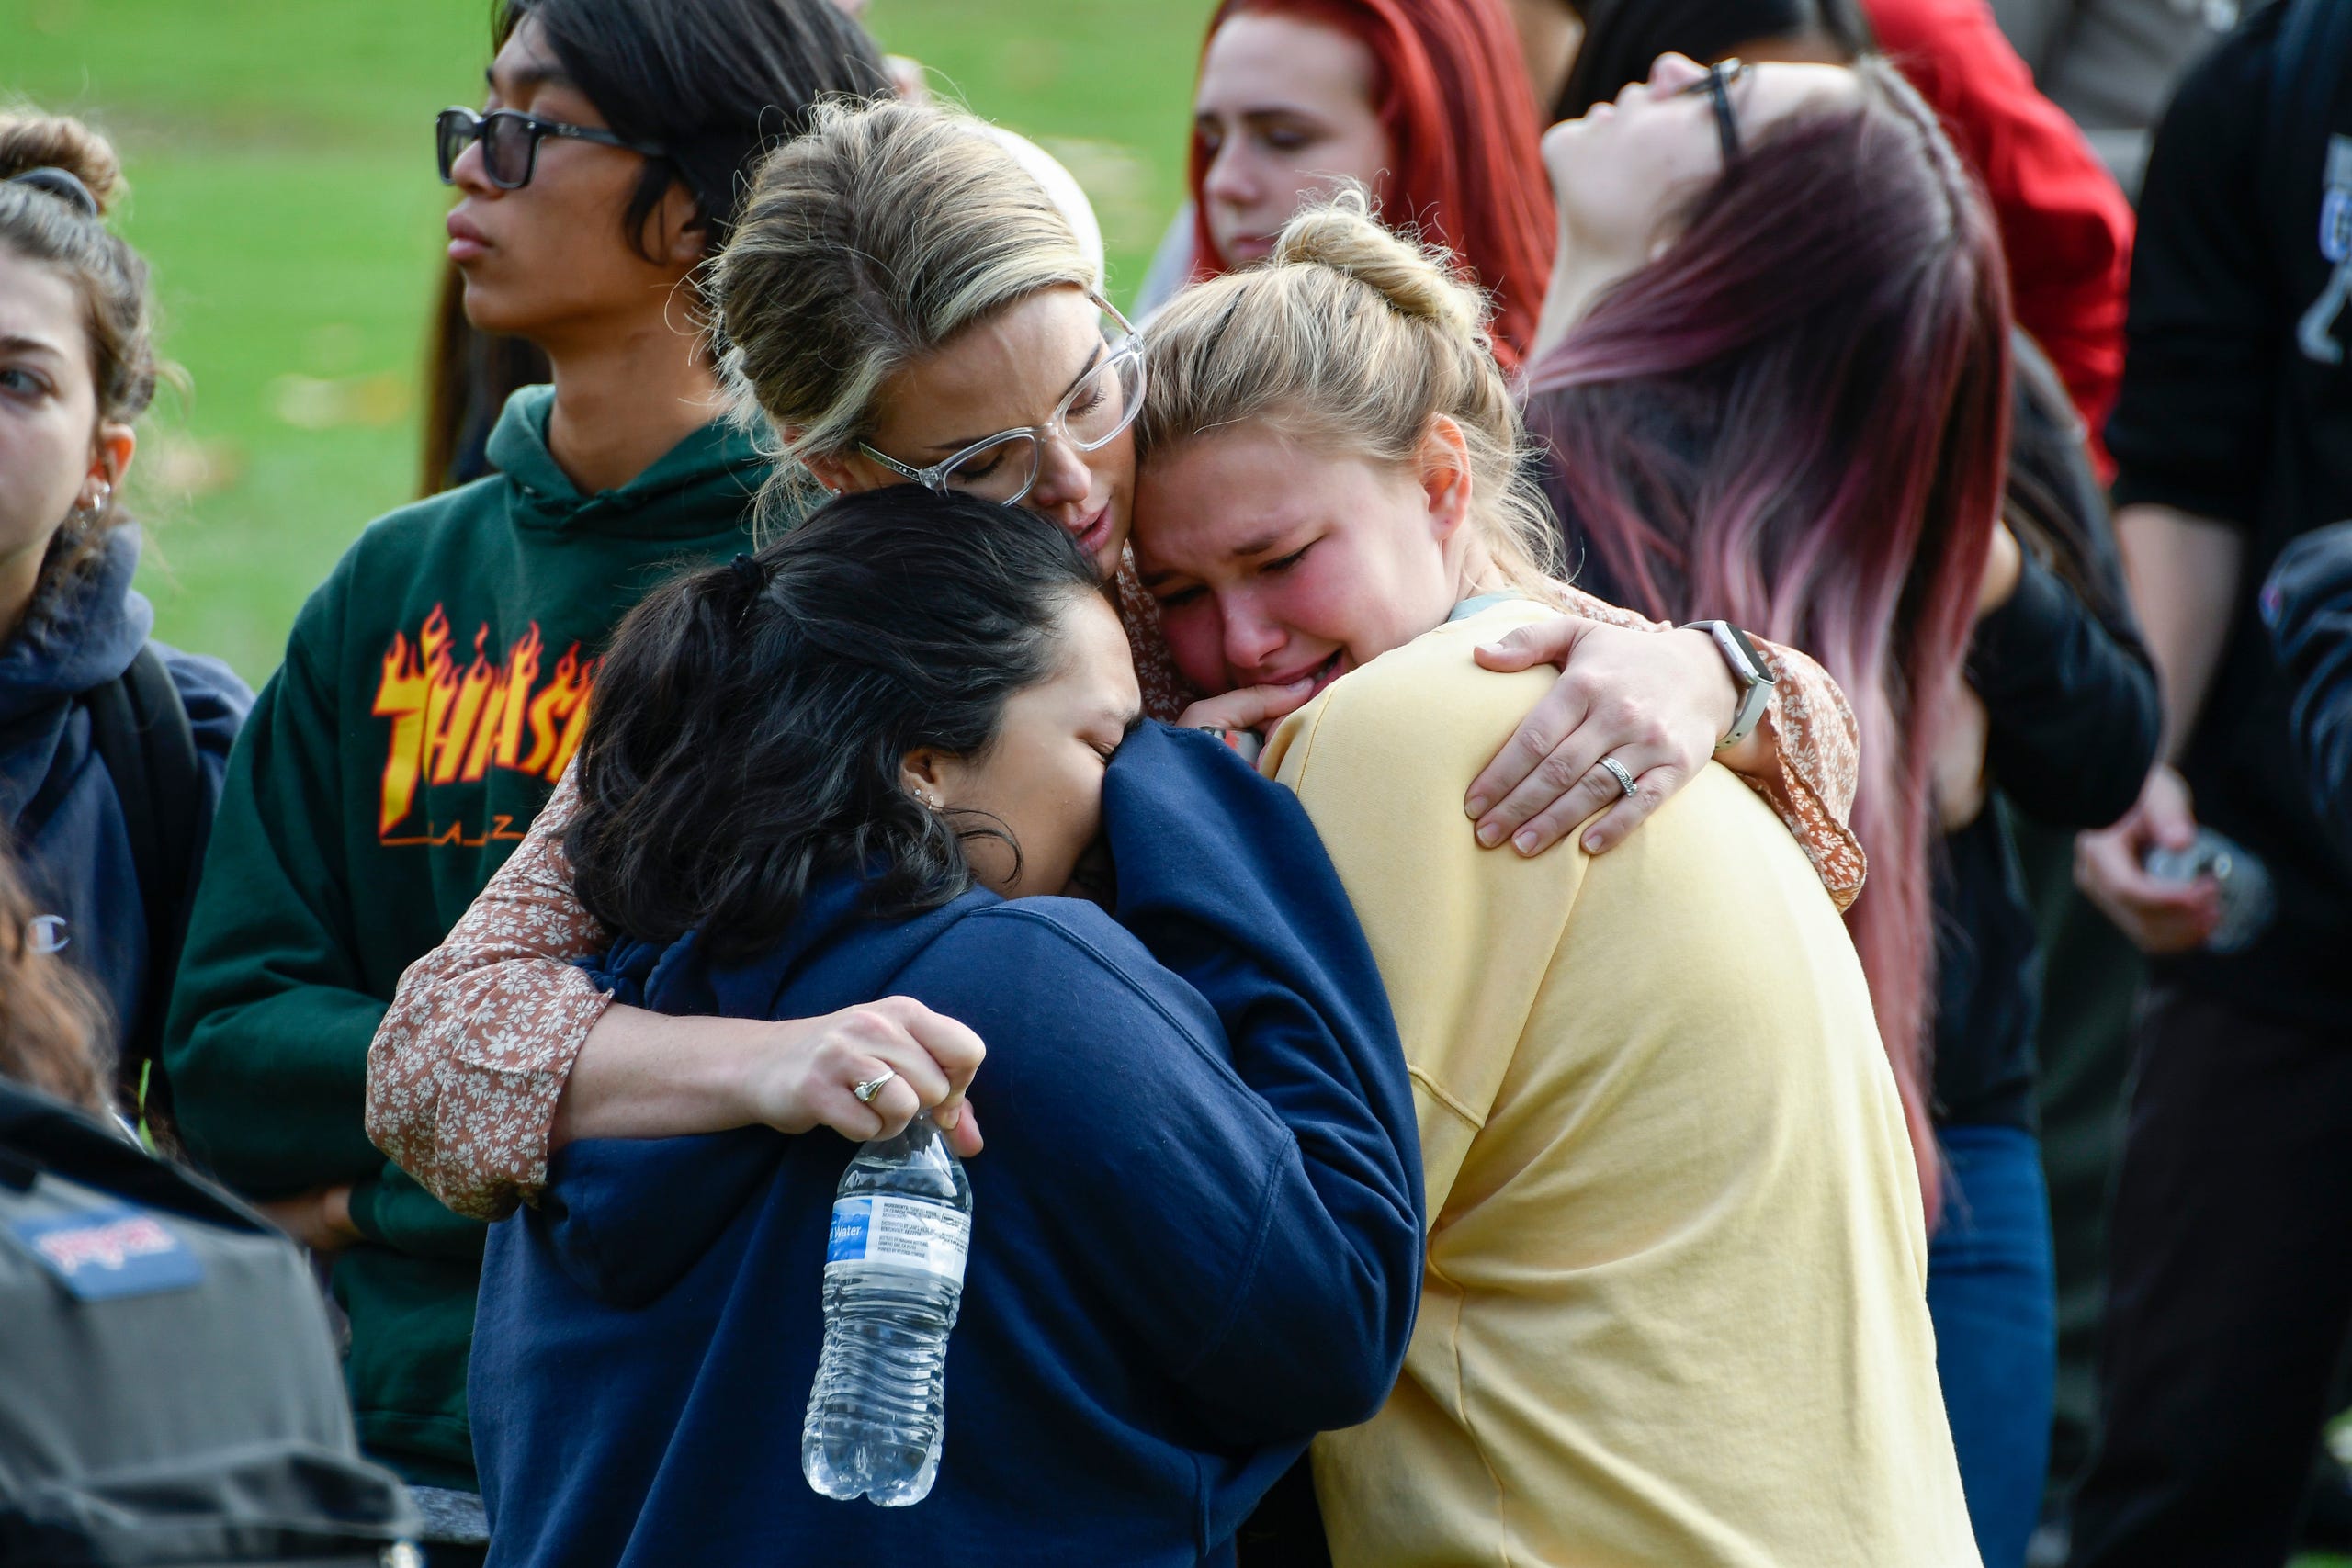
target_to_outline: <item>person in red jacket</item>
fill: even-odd
[[[2030,71],[2000,31],[1987,0],[1864,0],[1864,8],[1883,49],[1942,117],[1953,140],[1984,178],[2000,227],[2010,276],[2014,316],[2052,362],[2083,419],[2103,481],[2115,477],[2102,433],[2120,384],[2134,214],[2126,197],[2073,119],[2036,88]]]
[[[1651,61],[1671,50],[1699,60],[1807,60],[1844,64],[1876,43],[1937,111],[1953,141],[1985,183],[2009,268],[2014,318],[2050,358],[2083,423],[2103,481],[2114,477],[2101,434],[2122,375],[2124,319],[2134,218],[2129,201],[2075,123],[2034,86],[2031,73],[1998,28],[1987,0],[1582,0],[1586,27],[1582,47],[1551,118],[1574,118],[1648,74]]]

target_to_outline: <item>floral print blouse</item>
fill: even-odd
[[[492,1220],[509,1213],[545,1186],[555,1107],[584,1039],[611,1000],[574,962],[605,951],[611,937],[575,898],[560,839],[579,798],[568,773],[517,848],[440,945],[408,968],[369,1050],[366,1126],[371,1139],[456,1212]],[[1748,781],[1796,836],[1840,909],[1850,904],[1863,882],[1865,857],[1848,823],[1858,779],[1858,728],[1844,695],[1820,667],[1802,653],[1759,643],[1780,679],[1764,720],[1777,745],[1774,772]],[[1153,603],[1128,569],[1117,578],[1119,609],[1131,638],[1147,713],[1172,721],[1194,696],[1170,660]],[[1669,628],[1570,588],[1556,594],[1566,612],[1611,626],[1661,631]]]

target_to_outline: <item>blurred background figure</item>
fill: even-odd
[[[1227,0],[1213,13],[1197,84],[1189,166],[1191,207],[1175,220],[1137,299],[1139,312],[1152,311],[1186,281],[1262,260],[1278,231],[1303,201],[1355,181],[1373,195],[1378,217],[1449,246],[1494,297],[1497,356],[1513,367],[1532,343],[1555,238],[1535,141],[1536,117],[1518,52],[1518,36],[1500,0]]]
[[[1506,6],[1519,38],[1521,57],[1541,125],[1546,127],[1562,118],[1555,112],[1579,51],[1585,30],[1582,0],[1506,0]]]
[[[81,974],[49,948],[17,865],[0,852],[0,1228],[14,1244],[0,1247],[0,1560],[24,1564],[300,1562],[328,1568],[410,1562],[416,1516],[397,1479],[360,1459],[332,1339],[311,1275],[297,1249],[227,1193],[140,1150],[114,1108],[105,1063],[107,1008]]]
[[[85,975],[107,1007],[96,1044],[126,1099],[163,1126],[169,1096],[152,1074],[189,897],[231,744],[252,694],[225,666],[152,641],[153,609],[131,586],[141,542],[121,494],[138,442],[134,427],[153,399],[159,377],[147,265],[106,221],[124,186],[112,146],[79,121],[27,111],[0,113],[0,804],[39,906],[35,940]]]
[[[2352,1318],[2352,1259],[2340,1242],[2352,1219],[2352,880],[2296,758],[2295,689],[2258,615],[2260,585],[2292,542],[2352,514],[2352,384],[2346,368],[2352,258],[2352,6],[2340,0],[2280,0],[2246,19],[2188,73],[2156,133],[2142,196],[2126,377],[2109,434],[2119,462],[2118,526],[2132,584],[2166,691],[2166,752],[2125,822],[2081,841],[2076,872],[2086,890],[2156,962],[2136,1032],[2131,1109],[2111,1219],[2109,1297],[2101,1358],[2099,1447],[2075,1501],[2072,1562],[2085,1568],[2151,1562],[2277,1562],[2288,1552],[2304,1512],[2311,1463]],[[2147,867],[2152,852],[2188,851],[2207,828],[2233,841],[2232,876],[2177,880]],[[2266,872],[2275,908],[2266,921],[2234,908],[2250,867]]]
[[[1577,117],[1646,74],[1649,62],[1672,50],[1705,63],[1721,59],[1848,61],[1876,46],[1937,110],[1947,131],[1982,179],[1997,221],[2009,276],[2013,315],[2059,372],[2105,473],[2100,432],[2121,371],[2123,319],[2132,222],[2130,207],[2073,123],[2035,89],[2030,75],[1995,26],[1984,0],[1588,0],[1586,38],[1559,107],[1563,118]]]
[[[2315,807],[2344,854],[2352,857],[2352,521],[2324,527],[2297,540],[2282,555],[2263,592],[2261,609],[2281,664],[2295,691],[2290,718],[2298,760]]]
[[[2030,69],[2041,90],[2075,119],[2120,186],[2137,200],[2154,128],[2183,72],[2251,6],[2241,0],[1990,0],[1999,25]]]

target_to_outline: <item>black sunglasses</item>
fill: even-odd
[[[1740,160],[1742,150],[1737,120],[1730,96],[1730,86],[1746,75],[1751,67],[1736,59],[1709,65],[1705,76],[1679,90],[1682,96],[1702,93],[1708,96],[1716,122],[1723,158],[1726,169]]]
[[[514,110],[500,109],[482,116],[468,108],[452,107],[440,112],[435,120],[435,142],[440,178],[446,184],[454,184],[454,165],[469,143],[479,140],[483,151],[483,170],[493,186],[510,191],[527,186],[534,175],[538,142],[548,137],[585,141],[628,150],[652,159],[666,156],[665,150],[654,144],[631,141],[608,131],[552,121]]]

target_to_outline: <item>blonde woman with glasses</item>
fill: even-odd
[[[1148,390],[1136,346],[1065,220],[1037,184],[965,116],[928,106],[886,103],[821,108],[812,133],[779,150],[761,170],[714,278],[738,412],[774,437],[776,490],[813,482],[841,493],[909,482],[1002,501],[1054,520],[1080,542],[1112,587],[1134,654],[1148,715],[1236,735],[1276,721],[1317,689],[1315,671],[1202,701],[1171,664],[1154,607],[1126,563],[1136,476],[1132,426]],[[777,1022],[664,1016],[613,1004],[572,962],[611,942],[574,894],[560,842],[574,800],[567,785],[439,949],[411,967],[369,1055],[370,1136],[459,1213],[497,1217],[539,1192],[551,1150],[579,1137],[656,1137],[763,1123],[794,1132],[822,1123],[864,1139],[934,1109],[967,1153],[979,1138],[961,1102],[980,1043],[962,1025],[904,998],[885,998],[819,1018]],[[1738,676],[1709,631],[1668,633],[1582,595],[1569,596],[1581,630],[1562,672],[1496,755],[1463,771],[1464,844],[1514,859],[1539,853],[1605,808],[1580,840],[1589,851],[1614,845],[1715,756],[1742,771],[1792,828],[1834,897],[1849,901],[1860,882],[1861,858],[1844,820],[1854,778],[1849,716],[1834,687],[1802,656],[1768,649],[1780,684]],[[904,1089],[868,1108],[847,1091],[888,1068]],[[1491,661],[1524,668],[1508,649]]]

